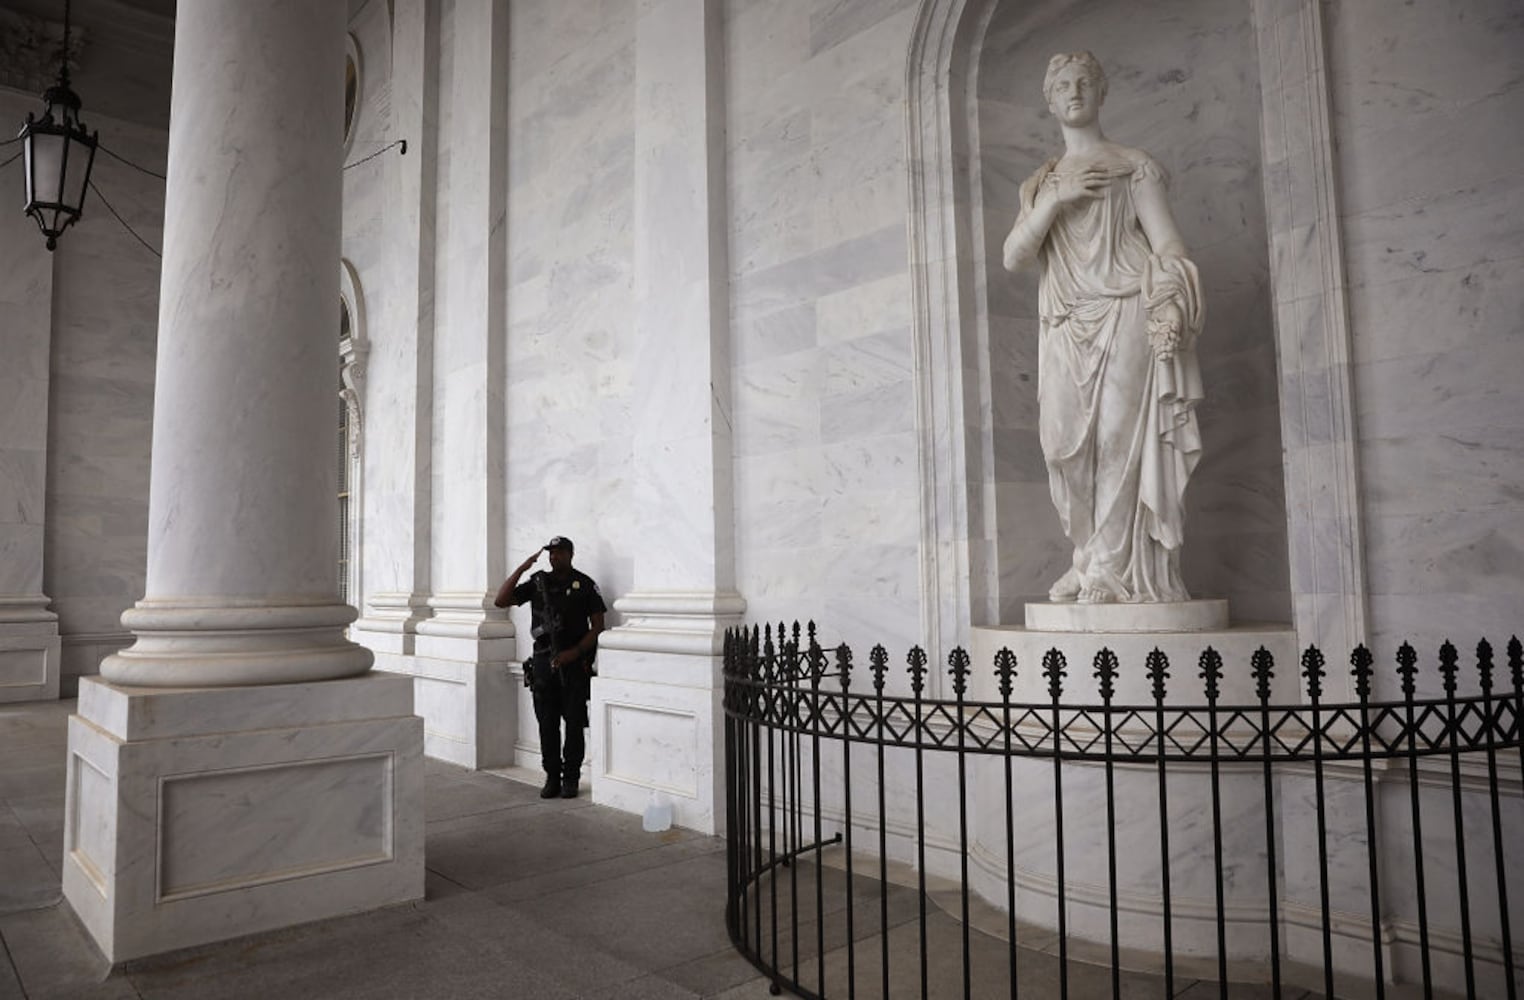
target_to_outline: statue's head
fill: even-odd
[[[1088,50],[1075,53],[1059,53],[1050,58],[1043,84],[1043,93],[1050,110],[1065,125],[1084,125],[1094,121],[1107,92],[1107,79],[1099,62]]]

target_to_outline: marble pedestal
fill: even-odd
[[[507,766],[515,761],[515,745],[519,730],[521,679],[511,674],[509,660],[513,639],[467,640],[438,637],[419,637],[416,654],[410,656],[388,648],[388,644],[369,635],[363,637],[375,654],[375,669],[411,676],[415,685],[416,710],[424,725],[424,749],[427,756],[476,770]]]
[[[644,809],[653,790],[667,797],[672,804],[674,824],[708,834],[723,833],[723,770],[716,765],[718,747],[723,747],[722,664],[719,656],[674,655],[640,650],[604,649],[598,657],[599,675],[591,685],[589,749],[592,762],[592,790],[594,802],[637,814]]]
[[[413,682],[407,678],[374,673],[349,679],[252,687],[204,688],[127,688],[86,677],[81,683],[78,713],[70,718],[63,874],[63,893],[107,959],[114,962],[421,898],[424,890],[423,724],[413,713]]]
[[[1157,647],[1168,657],[1171,665],[1166,704],[1205,703],[1204,691],[1196,673],[1200,656],[1209,645],[1223,657],[1224,669],[1220,698],[1222,704],[1258,704],[1250,668],[1252,655],[1262,646],[1272,654],[1276,665],[1271,697],[1299,701],[1296,632],[1290,625],[1226,624],[1226,601],[1196,601],[1173,605],[1028,605],[1028,626],[976,626],[971,629],[969,651],[973,667],[968,700],[1000,701],[993,663],[998,650],[1009,648],[1017,657],[1012,702],[1049,703],[1048,681],[1042,674],[1042,658],[1051,648],[1061,651],[1067,663],[1064,701],[1083,703],[1101,702],[1093,674],[1094,657],[1105,647],[1117,655],[1119,664],[1114,703],[1152,705],[1153,697],[1145,666],[1147,655]],[[1178,620],[1222,623],[1185,630],[1162,631],[1159,626],[1173,617]],[[1111,626],[1080,630],[1078,624]]]
[[[61,642],[56,615],[46,609],[47,599],[39,595],[35,598],[0,598],[0,703],[22,701],[55,700],[59,697],[61,672],[60,667]]]
[[[1051,648],[1063,653],[1067,671],[1061,701],[1072,706],[1101,704],[1093,661],[1102,648],[1110,649],[1119,660],[1113,705],[1153,706],[1154,699],[1145,659],[1156,648],[1170,658],[1166,705],[1206,705],[1198,658],[1209,645],[1222,656],[1221,705],[1258,704],[1250,658],[1262,646],[1275,658],[1272,698],[1294,702],[1299,700],[1296,634],[1290,625],[1228,625],[1226,601],[1196,601],[1170,605],[1029,604],[1026,626],[974,627],[970,634],[970,700],[1002,702],[992,664],[999,650],[1009,647],[1017,659],[1011,702],[1049,706],[1053,702],[1041,662]],[[975,891],[1000,906],[1008,877],[1002,857],[1008,829],[1018,830],[1015,862],[1019,917],[1041,926],[1056,928],[1058,878],[1053,847],[1058,819],[1052,803],[1052,761],[1024,757],[1014,762],[1016,787],[1024,789],[1018,818],[1003,815],[1003,761],[976,761],[968,778],[976,791],[972,821]],[[1210,773],[1205,763],[1171,768],[1169,815],[1176,969],[1215,975],[1216,933],[1211,827],[1199,821],[1210,809]],[[1126,845],[1118,864],[1119,934],[1125,962],[1132,968],[1158,969],[1161,944],[1158,777],[1151,765],[1118,765],[1113,775],[1118,829]],[[1265,962],[1263,818],[1256,811],[1264,797],[1258,769],[1224,765],[1220,777],[1226,855],[1234,875],[1227,899],[1230,976],[1257,976]],[[1073,948],[1104,954],[1110,933],[1105,826],[1105,769],[1076,762],[1066,766],[1063,780],[1068,930]]]

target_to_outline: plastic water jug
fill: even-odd
[[[672,806],[669,800],[659,792],[653,789],[643,813],[643,829],[648,832],[660,832],[668,830],[672,824]]]

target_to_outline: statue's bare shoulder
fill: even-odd
[[[1054,170],[1060,161],[1057,156],[1046,161],[1022,183],[1019,193],[1020,205],[1023,212],[1030,210],[1042,183]]]

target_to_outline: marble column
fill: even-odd
[[[0,374],[0,427],[6,430],[0,442],[0,703],[27,700],[55,700],[60,694],[60,643],[57,615],[48,608],[49,599],[43,592],[45,491],[47,462],[53,272],[54,256],[43,249],[42,238],[31,220],[17,211],[0,216],[0,276],[0,356],[7,360]]]
[[[369,669],[371,654],[343,637],[354,610],[338,601],[336,473],[332,436],[314,432],[333,423],[336,380],[332,330],[337,329],[341,151],[328,137],[342,134],[342,105],[320,98],[343,66],[343,14],[314,15],[310,27],[296,4],[259,14],[235,4],[214,3],[177,20],[152,454],[146,595],[122,620],[138,636],[135,645],[102,663],[101,677],[118,684],[163,686],[271,683],[352,676]],[[252,38],[277,37],[279,51],[257,60]],[[330,39],[316,19],[338,22]]]
[[[654,789],[671,797],[677,823],[713,833],[723,825],[723,788],[720,659],[724,628],[739,623],[745,604],[734,588],[734,542],[725,194],[722,5],[714,0],[662,0],[643,6],[636,29],[635,289],[634,484],[638,529],[632,541],[635,590],[615,603],[624,624],[603,636],[592,711],[594,801],[638,811]]]
[[[433,487],[430,496],[430,616],[418,623],[414,657],[405,669],[416,677],[419,709],[427,723],[427,753],[432,756],[477,769],[511,763],[517,692],[508,675],[515,633],[507,614],[491,602],[505,571],[505,354],[507,147],[507,0],[486,0],[441,8],[439,33],[438,141],[432,375]]]
[[[108,959],[112,962],[422,897],[422,724],[413,714],[409,679],[370,672],[371,654],[343,637],[354,611],[338,600],[336,479],[334,407],[345,5],[337,0],[197,0],[177,16],[151,474],[147,594],[123,619],[138,642],[102,664],[102,678],[81,680],[79,714],[70,719],[63,894]]]

